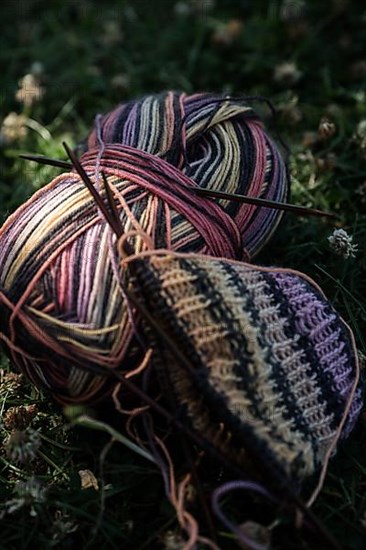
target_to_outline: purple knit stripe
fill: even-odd
[[[287,298],[289,304],[293,312],[296,329],[300,335],[304,336],[311,341],[319,361],[319,369],[322,373],[326,373],[332,378],[331,388],[336,399],[340,397],[345,404],[354,382],[354,357],[350,354],[351,344],[338,314],[329,311],[329,304],[326,300],[322,300],[315,291],[311,292],[308,284],[292,274],[274,273],[273,276],[281,290]],[[349,432],[356,420],[361,407],[361,396],[359,390],[353,401],[343,435]],[[339,324],[335,330],[335,323]]]

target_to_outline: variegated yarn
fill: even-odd
[[[130,146],[165,160],[202,188],[241,194],[284,202],[289,195],[289,178],[283,161],[277,146],[264,129],[261,121],[245,100],[204,93],[188,95],[180,92],[168,92],[152,95],[124,103],[103,117],[97,117],[95,127],[88,140],[88,148],[95,148],[101,143],[116,143]],[[280,211],[235,203],[217,198],[217,202],[235,222],[240,232],[247,259],[254,257],[269,239],[277,227],[282,215]]]
[[[260,120],[245,103],[208,94],[185,95],[170,92],[126,104],[102,119],[97,116],[96,129],[89,138],[89,149],[79,160],[98,190],[103,188],[102,171],[107,177],[125,233],[135,231],[137,236],[131,242],[136,253],[144,249],[144,241],[138,235],[147,234],[155,248],[165,248],[182,252],[196,252],[221,257],[247,259],[263,245],[275,228],[280,218],[279,211],[196,196],[190,189],[199,185],[281,200],[288,195],[288,182],[285,167],[277,148],[264,131]],[[94,372],[100,368],[115,369],[132,374],[141,360],[141,346],[135,337],[124,295],[119,282],[120,271],[112,232],[78,175],[73,171],[61,175],[34,195],[9,218],[0,231],[0,337],[12,361],[34,384],[50,390],[60,402],[90,403],[103,399],[113,389],[113,384]]]

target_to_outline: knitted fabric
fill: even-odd
[[[166,347],[158,342],[150,328],[146,330],[163,383],[175,397],[177,405],[182,406],[190,423],[206,440],[219,449],[232,461],[241,466],[247,464],[248,448],[261,456],[268,470],[279,480],[289,478],[299,481],[319,468],[340,424],[356,375],[356,355],[352,333],[312,281],[302,274],[287,270],[261,268],[220,259],[157,253],[135,260],[132,264],[135,290],[148,309],[191,362],[193,369],[188,373]],[[346,437],[353,426],[361,407],[361,393],[357,390],[341,437]]]
[[[188,94],[170,91],[161,94],[151,95],[124,103],[103,117],[97,117],[95,127],[88,139],[88,146],[91,150],[100,145],[113,143],[127,145],[166,161],[202,188],[263,198],[283,202],[287,199],[289,191],[289,178],[277,146],[265,131],[259,117],[248,105],[249,99],[245,100],[206,93]],[[255,256],[271,237],[283,215],[280,211],[240,204],[221,199],[214,199],[235,222],[242,236],[243,246],[249,258]]]

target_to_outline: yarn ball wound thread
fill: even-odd
[[[192,370],[188,372],[167,347],[163,345],[149,325],[145,325],[145,333],[154,352],[152,357],[167,395],[175,400],[174,406],[184,413],[190,425],[232,462],[247,469],[250,464],[250,448],[263,460],[265,470],[280,487],[287,478],[298,484],[323,466],[336,439],[348,437],[362,408],[362,396],[358,381],[358,361],[352,332],[326,299],[315,283],[305,275],[291,270],[259,267],[243,263],[194,255],[173,254],[156,251],[128,259],[134,274],[131,280],[137,296],[191,362]]]
[[[282,202],[287,200],[290,187],[288,173],[278,147],[265,130],[259,116],[247,105],[249,101],[207,93],[186,94],[181,92],[169,91],[124,103],[102,117],[98,116],[93,130],[88,138],[88,147],[93,148],[101,144],[117,143],[130,146],[165,160],[175,167],[202,188],[240,194]],[[282,216],[280,211],[240,204],[221,199],[215,200],[235,222],[240,232],[247,259],[253,258],[268,241],[273,234]]]
[[[169,92],[158,96],[152,96],[116,109],[124,114],[115,125],[121,137],[114,144],[108,132],[109,120],[115,121],[113,113],[96,123],[95,148],[92,134],[89,140],[90,149],[80,158],[81,163],[96,187],[104,196],[101,172],[105,173],[117,207],[124,233],[135,231],[137,236],[130,241],[136,252],[141,252],[145,246],[142,234],[150,238],[154,248],[165,248],[181,252],[196,252],[221,257],[245,259],[274,231],[279,219],[278,211],[198,197],[191,192],[192,187],[203,185],[281,200],[288,192],[288,183],[285,167],[277,148],[263,130],[262,124],[249,107],[241,102],[206,94],[190,96]],[[50,390],[60,403],[94,403],[107,397],[113,389],[112,380],[95,374],[98,369],[119,369],[132,376],[142,357],[141,346],[135,337],[130,313],[120,283],[120,267],[112,232],[79,176],[73,171],[61,175],[35,194],[8,219],[0,231],[0,338],[11,360],[35,385]]]
[[[93,373],[93,368],[121,369],[128,373],[134,369],[140,358],[141,349],[134,338],[129,312],[119,280],[120,274],[114,235],[78,174],[73,172],[63,174],[35,194],[8,219],[0,231],[0,338],[12,361],[35,385],[49,389],[60,402],[90,403],[104,398],[112,388],[111,382]],[[241,237],[236,225],[215,201],[194,196],[189,189],[194,183],[166,161],[127,146],[113,145],[105,148],[102,157],[98,159],[99,149],[89,152],[81,158],[81,163],[97,187],[101,187],[101,178],[94,178],[97,159],[110,185],[124,231],[147,234],[155,246],[179,250],[194,250],[217,256],[234,257],[241,256]],[[138,236],[130,241],[137,253],[145,248],[144,240]]]

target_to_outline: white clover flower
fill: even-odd
[[[4,445],[8,458],[15,463],[25,463],[34,459],[41,445],[41,440],[39,432],[31,428],[21,431],[19,430],[13,431],[5,441]]]
[[[274,71],[273,77],[274,81],[282,85],[287,86],[291,86],[296,84],[300,80],[302,76],[302,72],[298,68],[296,64],[292,62],[284,62],[275,66]]]
[[[0,133],[0,142],[4,144],[8,144],[19,139],[24,138],[27,134],[28,130],[26,125],[27,119],[24,115],[11,112],[4,119],[1,126]]]
[[[353,244],[353,237],[347,233],[344,229],[335,229],[332,234],[332,235],[328,237],[328,241],[330,246],[335,253],[341,256],[345,259],[347,259],[351,257],[355,257],[355,253],[359,250],[357,245]]]
[[[0,514],[0,518],[4,517],[5,514],[11,514],[16,512],[21,509],[25,508],[28,509],[31,517],[37,516],[37,510],[36,505],[42,504],[46,499],[46,488],[38,480],[32,477],[23,482],[18,482],[14,489],[14,498],[4,502],[1,507],[2,511]]]
[[[40,84],[38,77],[36,75],[29,73],[19,80],[19,88],[17,91],[15,96],[17,101],[24,104],[25,107],[30,107],[36,102],[40,100],[44,95],[44,88]]]

